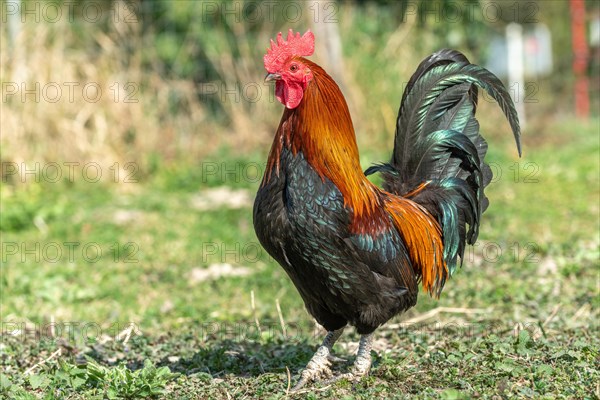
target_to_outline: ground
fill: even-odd
[[[490,164],[497,175],[487,191],[491,206],[484,215],[479,244],[467,250],[464,265],[448,283],[439,301],[422,294],[416,308],[388,323],[377,332],[371,375],[358,383],[341,382],[327,386],[316,384],[297,396],[286,393],[322,338],[285,273],[260,247],[252,229],[251,204],[262,173],[264,154],[207,159],[195,165],[160,166],[149,176],[127,182],[95,182],[81,178],[53,183],[43,177],[37,182],[2,184],[2,341],[0,349],[2,395],[13,398],[273,398],[600,398],[598,315],[599,250],[598,223],[598,120],[588,124],[570,121],[552,127],[545,137],[533,134],[525,141],[524,158],[517,158],[509,138],[490,140]],[[334,364],[336,373],[348,369],[359,338],[349,329],[333,350],[349,362]],[[363,153],[363,165],[378,161],[388,153],[367,149]]]

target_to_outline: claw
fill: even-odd
[[[364,377],[369,375],[371,365],[371,361],[370,357],[366,358],[357,358],[357,359],[350,372],[341,374],[337,376],[324,381],[323,382],[324,385],[328,385],[333,384],[341,380],[346,379],[351,382],[358,382]]]
[[[332,373],[330,367],[331,363],[329,360],[329,349],[325,346],[321,346],[311,359],[304,370],[302,371],[300,379],[290,392],[294,392],[305,386],[309,382],[321,379],[325,379],[331,377]]]
[[[293,388],[290,389],[289,393],[295,393],[297,392],[305,386],[308,382],[308,380],[301,378],[296,384]]]
[[[370,370],[372,361],[369,353],[365,355],[359,355],[356,360],[351,370],[351,374],[358,377],[362,377],[368,375]]]
[[[347,359],[335,356],[336,355],[330,354],[328,357],[328,361],[329,361],[332,363],[338,363],[347,362]]]
[[[343,328],[337,329],[339,330],[329,332],[323,342],[302,372],[299,380],[290,392],[296,392],[305,386],[309,382],[318,380],[331,378],[332,374],[330,367],[332,362],[335,362],[341,360],[331,354],[331,349],[333,345],[342,334]]]

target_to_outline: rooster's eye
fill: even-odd
[[[295,72],[298,68],[299,67],[295,64],[292,64],[290,67],[290,71]]]

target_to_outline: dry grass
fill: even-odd
[[[268,132],[277,121],[277,117],[264,118],[263,114],[274,112],[265,102],[269,100],[267,94],[270,88],[262,83],[262,69],[247,41],[237,48],[241,53],[241,61],[233,59],[226,33],[215,31],[212,46],[195,42],[196,37],[190,35],[180,46],[178,57],[184,57],[192,46],[204,46],[214,68],[223,77],[220,81],[197,83],[164,72],[158,62],[157,49],[151,45],[157,36],[150,31],[142,32],[142,23],[119,18],[106,24],[79,21],[71,22],[65,17],[54,23],[18,22],[18,33],[12,41],[8,24],[2,24],[1,44],[3,49],[9,49],[0,60],[3,95],[1,127],[2,161],[31,164],[38,162],[96,162],[106,169],[115,163],[135,162],[144,169],[148,162],[148,156],[156,155],[165,160],[201,157],[224,145],[245,148],[268,136]],[[226,121],[216,120],[203,100],[206,96],[216,96],[227,116]],[[123,3],[116,2],[125,16]]]
[[[158,81],[144,75],[141,69],[140,53],[127,55],[123,43],[124,39],[139,41],[139,24],[113,23],[106,34],[99,29],[89,30],[89,37],[82,38],[75,25],[61,18],[56,24],[28,23],[20,24],[20,33],[12,44],[6,43],[7,35],[3,35],[3,48],[11,48],[22,57],[2,57],[1,69],[4,80],[19,85],[18,93],[8,97],[4,105],[2,121],[4,160],[29,163],[36,161],[93,161],[106,166],[125,159],[136,161],[135,155],[152,148],[165,141],[160,137],[169,130],[168,125],[158,123],[161,104],[160,88],[169,85],[164,80]],[[132,90],[148,84],[147,91],[133,95],[130,103],[125,98],[125,84],[133,82]],[[22,88],[35,89],[35,95],[26,95]],[[121,90],[120,97],[111,88],[117,87]],[[157,96],[150,96],[149,91],[154,91]]]
[[[141,19],[132,21],[124,2],[116,1],[121,17],[90,23],[80,18],[71,23],[65,16],[54,23],[19,22],[19,34],[10,41],[10,23],[0,27],[2,49],[8,49],[0,59],[0,72],[2,76],[1,161],[31,164],[38,162],[96,162],[105,171],[116,163],[124,170],[128,161],[136,163],[140,172],[151,171],[155,162],[194,161],[213,156],[218,149],[225,148],[234,153],[266,152],[281,114],[281,105],[274,99],[272,87],[263,82],[262,56],[270,38],[289,27],[302,31],[309,28],[319,33],[314,60],[325,67],[340,84],[350,107],[365,165],[386,159],[390,155],[398,105],[406,82],[421,60],[441,45],[433,30],[417,29],[416,16],[410,16],[401,24],[371,4],[361,7],[340,5],[335,14],[336,24],[315,24],[312,2],[300,3],[304,10],[301,20],[291,22],[281,18],[253,23],[217,17],[205,23],[199,3],[185,1],[166,3],[165,9],[179,24],[175,27]],[[485,104],[480,109],[485,118],[482,127],[488,138],[501,135],[511,147],[508,126],[496,106]],[[343,45],[341,59],[328,50],[337,36]],[[210,77],[181,72],[190,67],[212,72]],[[160,42],[169,30],[178,30],[177,41]],[[372,21],[387,17],[374,29]],[[173,63],[165,66],[165,50]],[[141,5],[135,2],[139,15],[145,15]],[[56,86],[63,92],[55,103]],[[256,2],[241,1],[241,9]],[[96,102],[96,86],[103,91]],[[23,89],[34,90],[35,94],[26,94]]]
[[[54,23],[18,22],[18,35],[11,40],[9,24],[2,24],[2,49],[10,49],[0,61],[3,86],[2,133],[2,161],[31,164],[38,162],[96,162],[106,169],[118,162],[122,169],[127,162],[135,162],[144,172],[153,156],[163,160],[198,160],[224,146],[234,151],[267,150],[282,109],[274,98],[272,87],[263,82],[262,54],[273,34],[291,25],[297,30],[318,29],[307,10],[303,19],[294,23],[266,21],[257,28],[247,24],[222,21],[223,27],[215,29],[205,24],[198,24],[198,16],[189,18],[185,39],[180,43],[174,43],[175,65],[185,65],[200,49],[208,61],[206,67],[216,72],[217,80],[197,81],[181,78],[179,72],[165,71],[156,43],[157,33],[165,27],[158,25],[145,28],[141,22],[123,18],[93,23],[81,19],[71,22],[65,17]],[[389,149],[402,83],[416,66],[419,55],[406,38],[415,25],[410,21],[389,34],[383,47],[379,42],[373,58],[387,74],[384,80],[365,76],[372,67],[371,54],[359,54],[354,51],[363,39],[356,33],[354,24],[360,16],[361,11],[349,6],[336,14],[344,44],[344,60],[332,59],[323,40],[318,43],[314,59],[333,71],[347,96],[361,142],[377,143]],[[185,13],[191,2],[182,2],[172,6],[171,13]],[[129,14],[122,2],[115,2],[122,16]],[[209,105],[210,101],[218,103],[220,114],[216,115]],[[398,54],[411,61],[399,63]],[[232,30],[237,40],[231,42]]]

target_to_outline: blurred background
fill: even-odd
[[[586,79],[584,116],[598,109],[598,51],[599,11],[595,1],[582,2],[581,18],[577,19],[568,1],[381,1],[326,1],[285,3],[253,1],[218,2],[213,1],[67,2],[3,2],[2,40],[3,108],[2,161],[20,162],[58,160],[80,161],[91,160],[108,166],[115,162],[135,161],[144,176],[160,163],[192,162],[221,150],[245,154],[266,149],[278,122],[279,108],[274,102],[271,86],[263,83],[262,57],[270,39],[279,31],[312,29],[318,34],[316,59],[338,80],[351,106],[360,140],[374,140],[370,147],[388,149],[402,88],[422,58],[443,47],[457,48],[478,64],[485,65],[505,80],[530,125],[524,140],[529,140],[557,122],[567,120],[577,113],[576,92],[579,78]],[[516,49],[506,41],[511,27],[522,33]],[[523,72],[509,78],[509,67],[519,64]]]
[[[2,310],[3,336],[28,337],[4,352],[3,363],[20,372],[36,363],[17,361],[28,354],[50,354],[60,343],[39,351],[37,338],[61,336],[47,324],[80,321],[97,326],[94,342],[115,339],[133,323],[139,336],[152,338],[192,330],[202,343],[219,343],[222,324],[242,322],[271,333],[288,323],[297,325],[297,339],[311,337],[313,325],[297,293],[279,266],[260,248],[252,227],[251,207],[283,108],[273,95],[273,86],[264,83],[263,55],[277,32],[313,30],[317,39],[314,60],[335,78],[349,103],[364,168],[390,158],[398,104],[407,81],[422,59],[443,47],[462,50],[472,62],[489,68],[504,81],[518,107],[523,127],[523,158],[518,158],[508,123],[491,97],[482,95],[477,113],[481,128],[490,145],[489,158],[495,177],[487,193],[492,205],[484,216],[479,244],[467,251],[465,265],[438,302],[425,296],[407,318],[442,305],[487,310],[477,321],[485,325],[497,321],[510,331],[515,324],[544,321],[545,332],[555,332],[559,341],[598,326],[599,207],[600,7],[598,1],[433,0],[323,1],[93,1],[1,1],[1,155]],[[110,364],[135,354],[106,355],[96,348],[96,358]],[[75,348],[90,346],[89,334],[75,336]],[[230,371],[209,363],[211,354],[203,354],[195,362]],[[184,370],[190,366],[172,362],[171,368]],[[260,367],[249,361],[251,371]]]

